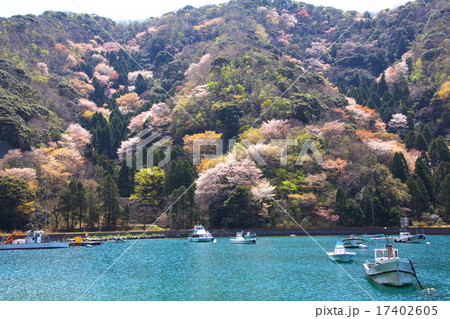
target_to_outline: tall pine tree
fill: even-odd
[[[402,182],[406,182],[407,179],[409,175],[409,171],[406,160],[402,152],[396,152],[394,155],[392,167],[392,173],[395,178],[399,178]]]

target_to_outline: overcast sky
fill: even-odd
[[[3,0],[0,9],[0,17],[8,17],[19,14],[33,14],[37,15],[47,10],[58,11],[67,11],[81,13],[94,13],[100,16],[107,17],[117,20],[143,20],[150,17],[158,17],[165,13],[182,8],[187,5],[191,5],[197,7],[208,4],[217,4],[227,2],[226,0],[123,0],[119,1],[115,0]],[[409,1],[403,0],[304,0],[301,2],[311,3],[317,5],[331,6],[346,10],[367,11],[376,12],[386,8],[394,8]]]

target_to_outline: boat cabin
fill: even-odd
[[[393,249],[391,245],[387,245],[386,248],[379,248],[375,249],[375,262],[381,262],[390,259],[397,259],[399,258],[398,253],[398,249]]]
[[[32,230],[28,231],[25,239],[25,244],[29,244],[40,243],[48,242],[50,241],[48,236],[44,236],[44,231],[30,231]]]

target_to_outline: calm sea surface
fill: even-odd
[[[0,300],[75,300],[82,296],[80,300],[259,300],[370,300],[368,294],[376,300],[450,300],[450,236],[426,236],[430,244],[396,244],[401,256],[416,261],[416,271],[423,286],[436,288],[436,293],[430,296],[416,284],[408,287],[396,288],[377,285],[366,278],[362,265],[367,259],[373,260],[374,241],[369,241],[369,250],[355,250],[357,255],[355,264],[340,264],[345,271],[328,259],[325,253],[309,237],[261,237],[258,245],[232,245],[227,238],[218,238],[216,243],[190,243],[185,239],[143,240],[122,243],[108,242],[99,246],[49,250],[0,251]],[[327,251],[333,251],[335,242],[344,237],[324,236],[313,238]],[[127,252],[93,285],[94,281],[128,248]]]

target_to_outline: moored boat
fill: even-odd
[[[364,234],[363,237],[366,238],[379,238],[384,237],[384,234],[371,234],[373,235],[368,234]]]
[[[351,236],[346,238],[342,240],[343,246],[346,248],[364,248],[364,247],[366,244],[366,240],[362,238],[356,237],[353,235]]]
[[[233,244],[257,244],[257,242],[258,238],[257,238],[255,233],[251,233],[249,232],[245,233],[242,231],[236,233],[236,237],[234,238],[230,238],[230,242]]]
[[[203,226],[199,225],[196,225],[188,237],[188,241],[191,242],[210,242],[214,241],[214,238],[210,232],[206,230]]]
[[[330,259],[339,262],[353,262],[356,256],[356,252],[347,252],[342,242],[337,242],[335,246],[334,252],[327,252],[328,255]]]
[[[427,238],[425,236],[424,234],[418,234],[412,235],[408,232],[400,232],[400,234],[398,238],[394,238],[395,243],[396,242],[405,243],[419,243]]]
[[[33,249],[45,249],[66,248],[70,247],[68,242],[51,242],[49,236],[45,235],[43,231],[28,231],[25,239],[14,239],[14,235],[10,235],[7,240],[0,244],[0,250],[10,250]]]
[[[366,275],[373,281],[378,284],[399,287],[412,284],[413,279],[415,276],[415,272],[412,263],[409,259],[399,258],[398,249],[394,249],[389,242],[390,238],[386,237],[387,238],[378,238],[381,239],[386,240],[386,246],[383,248],[375,248],[375,261],[373,262],[366,261],[364,268]]]

